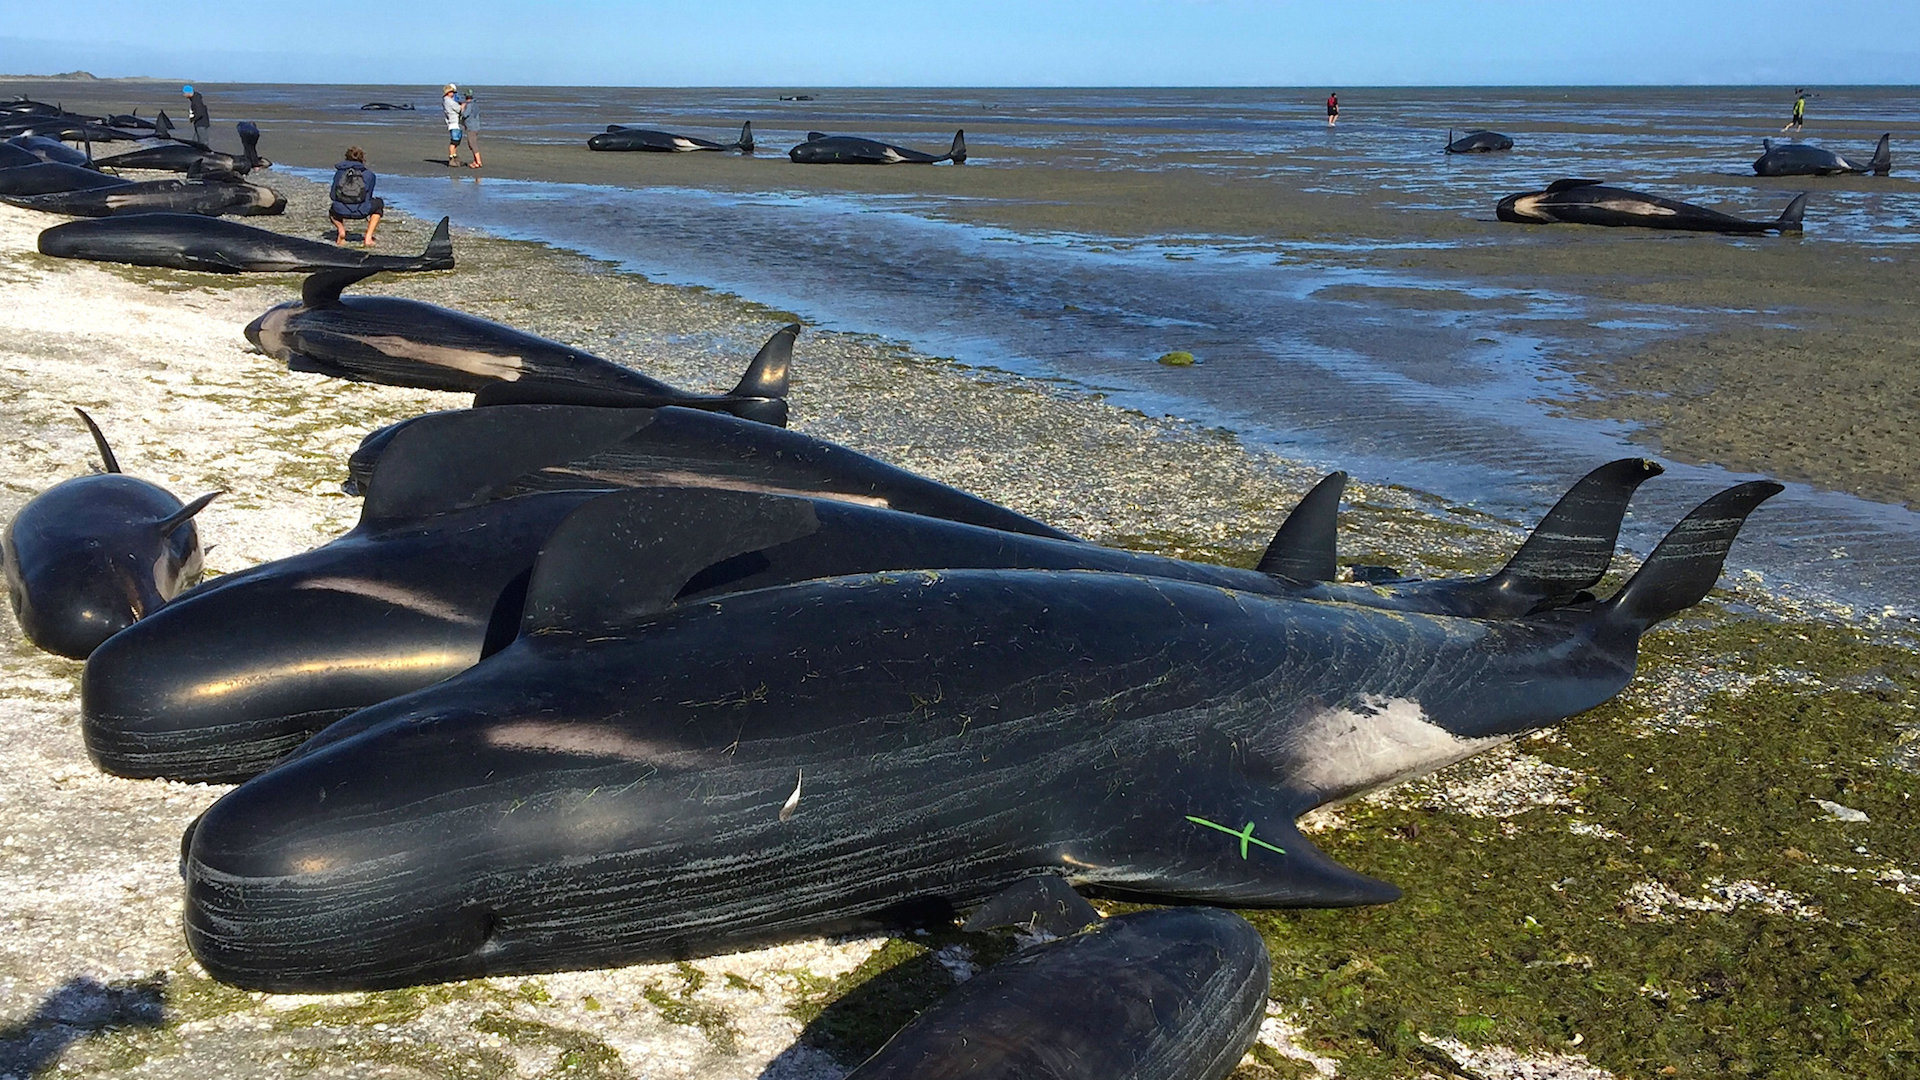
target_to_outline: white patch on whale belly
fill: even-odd
[[[1297,717],[1289,743],[1290,755],[1297,764],[1287,778],[1292,785],[1313,790],[1332,800],[1345,799],[1430,772],[1506,741],[1507,737],[1462,738],[1429,720],[1418,700],[1369,695],[1362,698],[1358,708],[1320,708]]]
[[[1592,204],[1598,207],[1629,215],[1650,216],[1673,216],[1678,212],[1669,207],[1637,200],[1608,200]]]
[[[675,138],[673,142],[674,149],[677,151],[692,151],[700,149],[696,144],[689,140],[684,138]]]
[[[887,163],[898,163],[905,160],[904,156],[892,148],[887,148],[884,156]]]
[[[399,336],[370,336],[360,339],[366,344],[391,357],[416,361],[470,374],[507,381],[515,381],[522,377],[522,358],[517,355],[505,356],[426,343]]]

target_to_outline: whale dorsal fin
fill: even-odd
[[[602,632],[629,626],[671,606],[685,585],[700,571],[727,559],[809,535],[821,527],[810,500],[715,489],[654,488],[613,493],[584,503],[552,531],[536,562],[528,586],[521,629],[524,635],[555,631]]]
[[[792,351],[801,327],[797,322],[781,328],[772,335],[753,358],[740,381],[730,393],[733,397],[785,398],[788,394]]]
[[[651,410],[596,409],[559,405],[524,405],[429,414],[399,428],[381,453],[367,486],[362,521],[390,521],[421,517],[479,505],[509,490],[514,480],[540,468],[581,458],[616,444],[653,421]]]
[[[808,131],[804,141],[814,141],[827,138],[828,134],[818,131]]]
[[[214,491],[198,498],[187,504],[180,510],[156,523],[157,531],[163,537],[171,536],[173,532],[192,519],[202,510],[225,491]]]
[[[1348,474],[1336,471],[1324,478],[1304,496],[1280,527],[1257,566],[1258,571],[1304,582],[1333,580],[1337,574],[1337,515]]]
[[[108,473],[119,473],[121,470],[103,432],[85,411],[76,406],[75,410],[90,431]]]
[[[1034,877],[1024,878],[993,896],[972,913],[962,927],[966,932],[980,932],[1006,927],[1043,931],[1061,938],[1102,921],[1102,916],[1059,875],[1048,873]]]
[[[323,271],[308,276],[302,283],[302,302],[305,307],[313,309],[338,306],[342,290],[380,272],[378,268],[358,267]]]
[[[1600,184],[1604,182],[1598,179],[1576,178],[1565,178],[1553,182],[1544,190],[1548,193],[1552,193]]]

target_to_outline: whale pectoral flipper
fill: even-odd
[[[318,358],[297,351],[288,353],[287,362],[288,370],[323,375],[348,381],[365,382],[364,377],[349,369],[329,361]]]
[[[1302,498],[1277,531],[1257,567],[1259,571],[1303,582],[1332,581],[1337,575],[1337,515],[1348,474],[1336,471],[1323,479]]]
[[[1096,881],[1096,886],[1130,897],[1195,901],[1238,907],[1339,907],[1391,903],[1402,895],[1396,886],[1351,870],[1332,859],[1301,834],[1289,816],[1248,810],[1233,814],[1185,813],[1167,824],[1174,834],[1165,848],[1131,862],[1126,882]]]
[[[180,510],[156,523],[157,532],[163,537],[168,536],[192,519],[216,498],[225,493],[224,491],[215,491],[199,497],[187,504]]]
[[[594,631],[626,627],[668,608],[696,573],[727,559],[810,535],[820,528],[813,504],[804,499],[704,488],[662,488],[616,492],[585,503],[557,525],[543,546],[527,589],[522,626],[523,635],[553,630]]]
[[[1044,931],[1061,938],[1101,921],[1102,916],[1059,875],[1049,873],[1023,879],[1001,891],[973,911],[961,928],[968,932],[981,932],[1003,927],[1023,928]]]
[[[498,495],[529,472],[584,457],[621,442],[654,420],[651,409],[578,409],[561,406],[525,405],[470,410],[441,415],[400,427],[380,456],[368,483],[362,521],[415,518],[478,505]]]

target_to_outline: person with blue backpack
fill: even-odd
[[[345,151],[344,160],[337,165],[330,188],[330,219],[336,228],[336,244],[346,243],[346,221],[351,220],[366,220],[362,246],[375,247],[375,233],[384,209],[384,201],[373,194],[377,178],[375,173],[367,167],[364,149],[352,145]]]

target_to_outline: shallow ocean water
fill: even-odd
[[[1068,381],[1123,405],[1228,426],[1251,442],[1379,482],[1404,484],[1523,521],[1538,516],[1567,481],[1604,459],[1642,452],[1627,424],[1568,416],[1561,405],[1580,391],[1557,360],[1583,343],[1565,336],[1569,324],[1597,327],[1618,350],[1705,325],[1730,312],[1682,305],[1603,303],[1563,292],[1342,265],[1340,243],[1323,238],[1172,233],[1125,240],[1090,231],[996,225],[954,195],[838,192],[783,184],[786,147],[808,129],[863,132],[936,152],[964,125],[975,164],[995,168],[1205,172],[1245,183],[1288,183],[1336,197],[1364,197],[1387,214],[1434,210],[1462,223],[1460,234],[1437,239],[1419,232],[1355,241],[1370,251],[1507,244],[1513,237],[1490,213],[1499,196],[1566,175],[1607,176],[1739,214],[1771,217],[1788,199],[1794,182],[1755,181],[1749,164],[1791,99],[1768,89],[1399,90],[1344,93],[1342,126],[1329,133],[1314,98],[1296,90],[830,90],[811,102],[774,102],[772,90],[482,89],[484,137],[563,145],[616,121],[729,139],[743,117],[755,120],[761,189],[649,181],[646,163],[635,160],[632,185],[553,183],[468,175],[382,175],[380,192],[417,214],[590,253],[657,280],[715,288],[795,313],[813,327],[880,334],[932,355]],[[1920,609],[1920,514],[1796,484],[1743,537],[1733,561],[1807,594],[1876,609]],[[1814,99],[1812,115],[1842,133],[1818,140],[1864,156],[1874,127],[1896,130],[1894,177],[1821,182],[1805,238],[1714,238],[1714,243],[1903,245],[1920,241],[1920,183],[1898,170],[1903,134],[1920,135],[1920,94],[1909,88],[1849,88]],[[1741,476],[1714,467],[1676,466],[1639,499],[1624,542],[1642,553],[1692,503]],[[283,106],[348,125],[395,124],[392,113],[359,114],[352,100],[405,100],[392,88],[287,87]],[[1491,127],[1517,139],[1513,153],[1452,158],[1438,152],[1448,128]],[[1153,359],[1179,349],[1201,358],[1195,368],[1162,368]]]

